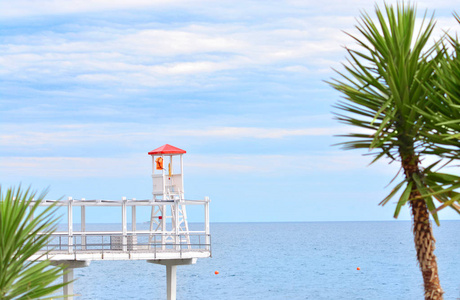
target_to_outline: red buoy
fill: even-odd
[[[220,273],[217,271],[214,272],[216,276],[217,275]]]

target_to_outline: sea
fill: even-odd
[[[326,222],[272,223],[211,223],[212,245],[212,258],[198,260],[195,265],[177,266],[177,299],[216,299],[243,300],[258,299],[267,300],[290,299],[423,299],[423,282],[416,259],[410,221],[385,221],[381,222]],[[166,299],[166,286],[165,267],[141,261],[92,261],[88,268],[75,269],[74,293],[79,295],[74,299]],[[441,221],[441,226],[434,228],[440,280],[445,293],[445,299],[460,300],[460,221]],[[108,229],[111,224],[92,224],[91,230]]]

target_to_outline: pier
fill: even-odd
[[[152,158],[152,174],[153,190],[151,199],[136,200],[123,197],[119,200],[83,199],[74,199],[70,196],[65,200],[44,200],[40,202],[41,206],[55,205],[66,209],[67,227],[65,231],[61,230],[53,233],[52,238],[46,249],[39,251],[32,259],[49,260],[55,265],[62,264],[66,265],[66,271],[63,275],[64,282],[70,282],[64,289],[64,295],[69,295],[65,299],[73,299],[73,290],[74,268],[89,267],[91,260],[145,260],[149,263],[164,265],[166,269],[167,300],[176,300],[176,278],[177,266],[195,264],[198,258],[206,258],[211,257],[211,239],[209,223],[209,208],[210,200],[207,196],[202,200],[188,200],[184,199],[183,164],[183,150],[167,144],[148,153]],[[98,207],[99,212],[104,213],[104,208],[111,207],[119,207],[119,213],[113,223],[121,224],[118,231],[93,231],[87,230],[86,213],[88,207]],[[194,225],[193,231],[189,226],[186,208],[191,206],[201,207],[202,215],[201,222]],[[137,213],[140,209],[149,210],[150,214],[149,229],[137,229]],[[74,215],[77,210],[80,214],[79,220],[74,220]],[[165,159],[169,161],[166,169]],[[131,223],[127,221],[129,215]],[[80,226],[76,229],[78,222]]]

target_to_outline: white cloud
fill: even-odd
[[[211,171],[214,173],[223,173],[227,172],[240,173],[254,173],[259,175],[270,176],[284,172],[293,175],[297,176],[301,174],[305,175],[323,172],[332,172],[360,170],[365,168],[366,164],[360,155],[340,152],[325,152],[323,153],[312,153],[305,155],[286,155],[282,154],[276,155],[207,155],[205,156],[195,155],[189,158],[188,165],[191,170],[187,172],[199,173],[205,170]]]
[[[69,14],[91,12],[106,11],[128,9],[151,8],[155,7],[160,8],[163,6],[174,6],[188,1],[174,0],[132,0],[128,1],[120,0],[38,0],[17,0],[15,1],[2,1],[0,7],[0,16],[12,18],[42,15],[52,15]]]
[[[240,127],[214,127],[198,129],[171,129],[156,127],[156,130],[146,130],[145,126],[134,123],[104,123],[102,124],[60,125],[22,125],[18,124],[0,125],[0,146],[4,149],[22,151],[21,149],[30,149],[34,147],[44,147],[49,150],[58,147],[67,147],[87,145],[95,146],[100,145],[115,144],[122,140],[124,144],[143,143],[153,139],[163,140],[169,137],[200,138],[204,141],[210,139],[280,139],[292,137],[327,136],[349,133],[351,129],[345,126],[335,127],[300,128],[295,129],[275,128]]]
[[[311,71],[307,67],[299,65],[293,65],[295,66],[290,66],[282,68],[283,71],[293,72],[304,73],[308,73]]]
[[[258,155],[254,154],[242,155],[187,155],[185,162],[188,174],[215,174],[221,176],[244,174],[256,174],[260,176],[278,176],[284,172],[294,176],[303,176],[324,173],[334,173],[344,171],[364,170],[367,166],[365,160],[360,155],[341,152],[326,152],[304,155]],[[4,176],[52,178],[77,178],[82,177],[116,178],[149,176],[151,169],[151,162],[144,152],[121,157],[0,157],[0,163]],[[377,173],[395,174],[395,167],[389,166],[382,162],[379,167],[374,166],[372,170]]]
[[[34,16],[61,15],[96,12],[140,10],[182,10],[209,15],[213,14],[223,18],[231,18],[239,15],[243,9],[247,17],[256,17],[269,14],[273,15],[283,12],[320,12],[327,15],[333,15],[358,14],[360,10],[373,11],[375,2],[366,0],[340,1],[329,0],[320,2],[311,0],[293,0],[283,1],[281,6],[275,1],[221,1],[217,3],[213,1],[203,0],[195,0],[191,1],[181,0],[81,0],[18,0],[14,1],[2,1],[0,5],[0,15],[4,18],[20,18]],[[417,3],[420,9],[429,9],[452,8],[455,3],[451,0],[443,0],[439,1],[421,1]],[[377,2],[382,8],[384,1],[378,0]],[[386,3],[397,3],[397,0],[386,1]]]
[[[144,132],[131,132],[123,130],[123,126],[118,126],[118,130],[114,131],[112,125],[108,124],[102,126],[97,124],[89,125],[38,125],[34,126],[28,125],[21,125],[6,125],[0,126],[4,129],[0,135],[0,145],[3,147],[17,149],[25,148],[29,149],[33,147],[41,146],[45,146],[50,149],[57,146],[63,146],[95,144],[114,142],[122,140],[129,142],[145,137],[148,133]]]
[[[190,86],[198,84],[203,86],[214,81],[221,83],[222,78],[214,75],[220,72],[227,72],[227,76],[239,77],[239,72],[261,72],[265,73],[301,71],[306,74],[315,75],[318,70],[329,69],[329,61],[337,61],[337,55],[342,55],[341,45],[350,40],[340,29],[350,28],[353,20],[349,17],[337,17],[332,24],[327,17],[292,18],[278,19],[262,26],[233,23],[186,23],[171,27],[157,28],[159,24],[146,24],[141,28],[129,28],[123,24],[109,29],[92,25],[80,28],[68,33],[55,32],[48,30],[25,35],[7,37],[7,41],[0,48],[0,74],[9,80],[27,80],[44,83],[73,82],[80,84],[90,84],[94,81],[98,84],[118,85],[122,82],[125,87]]]
[[[330,136],[340,134],[348,133],[350,130],[346,127],[311,128],[293,129],[271,128],[234,127],[219,127],[217,128],[212,128],[197,130],[180,130],[168,132],[172,135],[189,136],[205,137],[228,138],[245,138],[268,139],[278,139],[290,137],[311,136]]]
[[[47,178],[106,177],[129,177],[141,175],[147,171],[149,166],[144,155],[136,157],[99,158],[77,157],[0,157],[0,163],[2,166],[2,176],[30,177]]]

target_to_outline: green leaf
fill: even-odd
[[[389,195],[382,200],[382,201],[378,204],[383,206],[388,203],[390,199],[394,197],[394,196],[407,181],[405,180],[404,180],[401,182],[394,188],[393,189]]]
[[[35,193],[30,191],[30,188],[24,191],[20,187],[16,189],[10,188],[4,194],[0,188],[0,299],[34,299],[46,297],[61,288],[66,283],[55,283],[62,276],[63,267],[50,266],[49,261],[31,258],[47,245],[52,234],[56,228],[55,224],[57,220],[54,216],[55,210],[55,204],[39,210],[39,205],[46,195],[46,191],[37,198]],[[38,199],[33,202],[34,198]]]
[[[394,215],[394,218],[398,218],[401,208],[401,207],[405,205],[409,199],[410,194],[412,189],[413,184],[412,180],[411,182],[409,182],[406,188],[402,194],[397,204]]]

